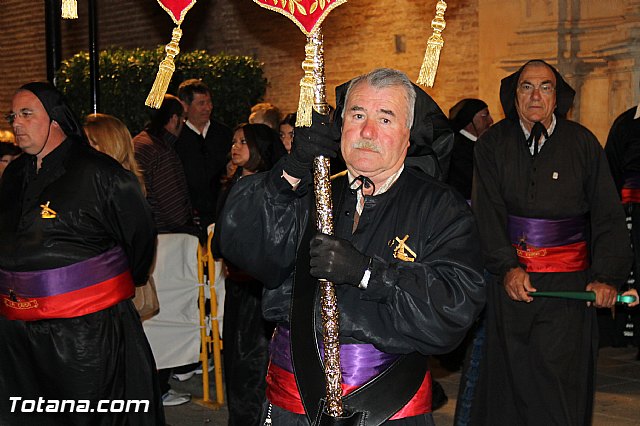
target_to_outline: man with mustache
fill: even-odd
[[[501,81],[500,95],[506,118],[492,127],[479,139],[474,152],[475,161],[472,206],[479,225],[486,265],[491,277],[487,284],[486,351],[469,425],[587,425],[591,423],[597,348],[596,308],[613,306],[618,288],[624,283],[630,268],[630,249],[624,214],[619,202],[603,150],[594,135],[584,127],[565,118],[576,94],[556,69],[541,60],[532,60]],[[596,298],[592,305],[574,300],[532,297],[536,291],[586,291],[594,291]]]
[[[241,179],[228,198],[217,231],[223,255],[264,282],[263,311],[266,318],[279,324],[272,340],[263,419],[268,417],[273,425],[308,425],[321,411],[325,385],[318,341],[322,342],[319,307],[315,297],[319,278],[336,283],[342,369],[345,415],[366,420],[366,424],[431,425],[431,379],[425,356],[449,351],[459,343],[484,304],[484,287],[477,231],[468,206],[456,191],[425,173],[440,175],[438,152],[446,152],[453,137],[445,117],[432,99],[398,70],[376,69],[337,88],[336,124],[331,125],[326,118],[314,112],[312,128],[296,127],[292,153],[268,172]],[[334,158],[340,148],[349,173],[332,181],[334,236],[315,233],[312,182],[312,161],[318,154]],[[351,392],[369,383],[359,397]]]

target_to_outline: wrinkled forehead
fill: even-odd
[[[375,112],[395,116],[405,121],[409,119],[409,108],[407,96],[403,87],[399,85],[393,85],[377,87],[361,81],[360,83],[351,89],[346,100],[344,111],[363,110],[368,110],[367,112],[371,113]]]
[[[551,68],[545,64],[540,62],[532,62],[524,67],[519,77],[518,83],[521,83],[525,81],[539,80],[541,83],[546,81],[551,82],[555,87],[556,82],[556,78],[555,74]]]
[[[27,90],[18,90],[14,96],[12,102],[12,111],[17,112],[24,109],[29,109],[33,111],[38,111],[46,113],[44,106],[37,96],[31,92]]]

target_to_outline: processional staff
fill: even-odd
[[[296,126],[310,127],[312,123],[312,109],[325,116],[329,111],[326,99],[324,68],[323,36],[320,27],[325,17],[336,7],[346,2],[345,0],[253,0],[260,6],[284,15],[293,21],[307,37],[305,49],[305,59],[302,65],[305,74],[300,83],[300,100],[297,115]],[[323,327],[324,361],[326,384],[326,409],[331,416],[340,417],[343,413],[339,345],[339,317],[334,286],[331,282],[320,280],[321,290],[321,312]],[[320,155],[314,159],[314,187],[317,223],[317,231],[333,236],[332,202],[330,180],[330,159]]]

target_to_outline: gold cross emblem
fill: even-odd
[[[391,248],[397,241],[397,245],[394,249],[393,254],[394,258],[404,261],[410,262],[414,262],[416,257],[416,253],[406,244],[406,240],[410,237],[406,234],[405,237],[401,239],[398,237],[395,238],[395,242],[390,240],[389,245]]]
[[[39,205],[42,209],[41,213],[41,217],[44,219],[49,219],[56,218],[57,214],[54,210],[49,207],[50,201],[49,201],[44,205]]]

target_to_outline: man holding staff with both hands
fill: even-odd
[[[273,425],[307,425],[322,411],[321,402],[325,387],[320,356],[322,343],[318,303],[314,301],[319,277],[334,282],[339,314],[341,363],[344,415],[366,420],[366,424],[432,425],[430,376],[425,355],[448,352],[460,342],[484,305],[484,285],[476,226],[465,200],[454,190],[423,172],[437,165],[431,146],[442,138],[452,138],[444,116],[433,100],[399,71],[379,68],[338,88],[336,119],[343,124],[330,124],[327,118],[314,113],[312,126],[296,128],[293,152],[269,172],[242,178],[228,198],[217,229],[223,255],[264,282],[263,311],[267,319],[279,323],[272,344],[265,415]],[[349,173],[332,181],[335,236],[316,234],[311,171],[314,156],[334,157],[340,148]],[[369,384],[358,399],[356,389]]]

